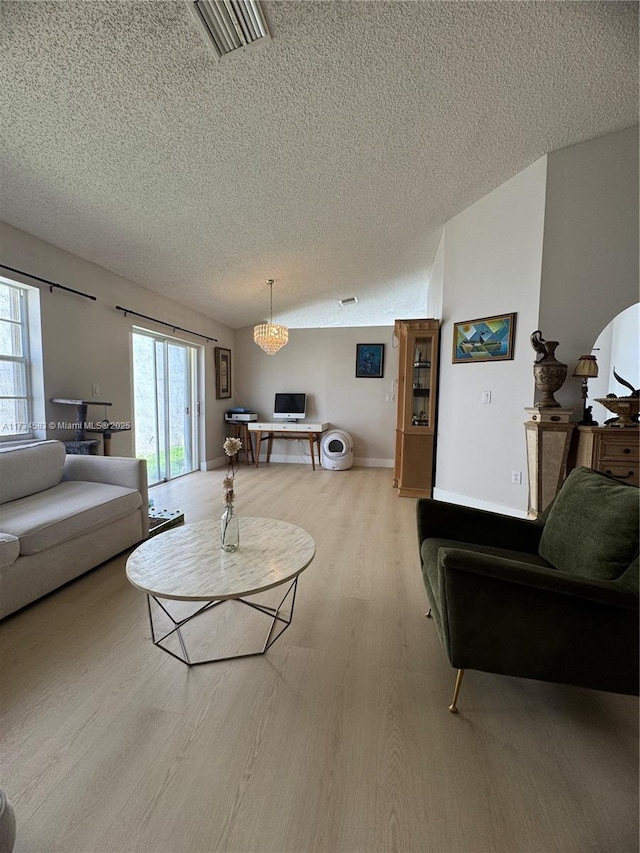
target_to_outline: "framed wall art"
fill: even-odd
[[[216,392],[216,399],[230,398],[232,396],[231,387],[231,350],[220,347],[215,347],[215,370]]]
[[[467,363],[506,360],[513,359],[516,312],[507,314],[454,323],[453,336],[453,363]]]
[[[372,344],[364,343],[356,345],[356,370],[355,374],[356,378],[383,378],[384,353],[384,344]]]

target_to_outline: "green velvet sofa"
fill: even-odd
[[[532,521],[427,499],[417,501],[417,525],[423,580],[430,604],[430,612],[449,661],[458,672],[450,709],[454,714],[464,669],[549,681],[626,694],[638,695],[639,586],[638,535],[640,512],[639,489],[585,468],[576,468],[568,477],[551,505],[539,519]]]

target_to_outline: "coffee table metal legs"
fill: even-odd
[[[286,592],[277,607],[273,608],[241,598],[215,600],[207,602],[190,615],[178,620],[174,618],[165,605],[169,600],[147,595],[148,612],[151,631],[151,637],[154,644],[173,657],[189,666],[193,666],[224,661],[239,658],[263,655],[285,631],[292,622],[298,578],[296,577],[289,585]],[[199,660],[191,660],[181,628],[199,616],[226,602],[227,601],[241,603],[266,615],[270,620],[270,626],[262,650]],[[160,636],[157,631],[152,601],[170,621],[173,627]],[[163,643],[174,634],[177,636],[182,653],[181,657]],[[282,608],[290,597],[290,609],[283,615]]]

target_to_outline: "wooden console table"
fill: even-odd
[[[607,475],[636,486],[640,485],[640,430],[637,426],[625,428],[613,426],[600,427],[578,426],[578,441],[576,465],[590,467]]]
[[[256,434],[256,449],[255,453],[256,467],[259,467],[261,445],[262,441],[267,440],[267,452],[266,461],[270,462],[273,438],[298,439],[303,438],[309,440],[312,467],[315,472],[315,459],[314,446],[317,444],[318,460],[320,464],[320,446],[321,436],[329,427],[329,423],[298,423],[276,422],[249,422],[248,429]]]
[[[240,454],[245,454],[246,463],[249,465],[255,462],[252,440],[249,430],[250,422],[240,421],[241,422],[225,421],[231,428],[231,436],[240,439],[242,443],[242,447],[238,453],[238,462]]]

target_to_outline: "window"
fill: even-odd
[[[29,343],[28,334],[27,295],[24,288],[0,281],[0,440],[13,439],[34,436],[34,429],[30,390]]]
[[[147,330],[135,328],[133,334],[133,372],[135,427],[135,456],[147,460],[149,484],[153,484],[185,474],[198,469],[198,407],[196,389],[200,386],[197,376],[198,348],[186,342],[156,334]]]

